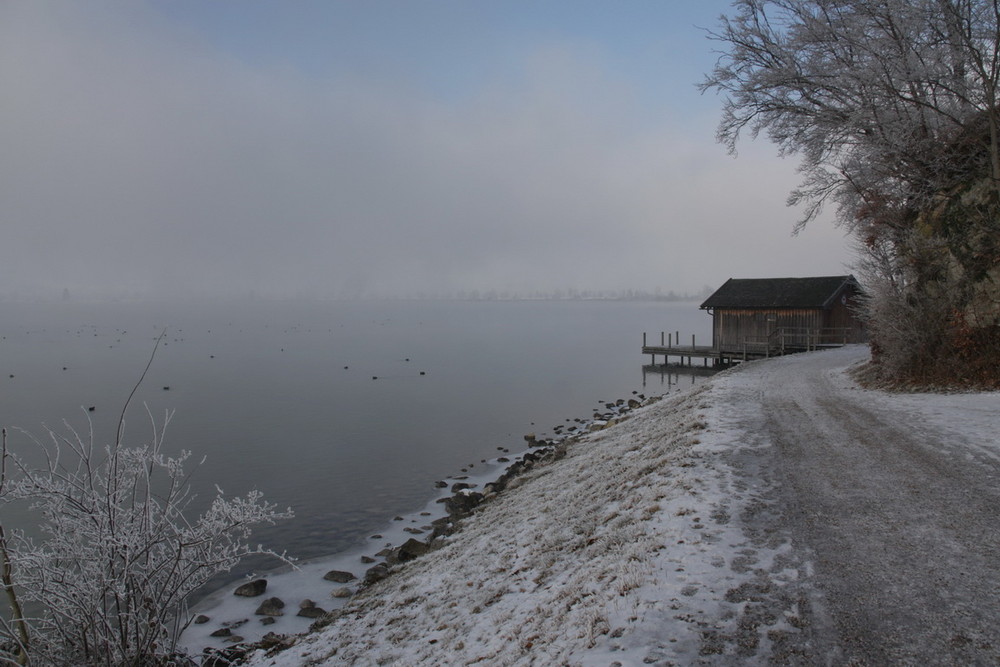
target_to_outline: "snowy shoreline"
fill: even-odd
[[[704,653],[705,636],[735,622],[740,601],[726,600],[727,592],[753,585],[760,567],[775,570],[777,578],[795,575],[783,565],[784,544],[768,549],[751,544],[733,518],[753,498],[718,455],[727,449],[725,428],[709,433],[709,424],[720,409],[717,382],[711,382],[642,407],[615,426],[581,435],[557,462],[536,467],[510,480],[507,490],[463,520],[461,529],[429,554],[394,567],[392,576],[357,593],[345,606],[317,624],[316,631],[278,643],[273,651],[258,650],[250,659],[252,665],[352,664],[637,664],[669,658],[684,664]],[[794,630],[793,619],[777,624],[777,630]]]
[[[207,651],[241,654],[247,645],[274,637],[299,635],[308,631],[316,619],[343,608],[351,597],[394,572],[401,563],[438,548],[454,533],[461,530],[465,517],[515,484],[513,480],[538,465],[545,465],[564,456],[567,447],[572,446],[583,434],[608,428],[628,418],[633,410],[660,400],[662,396],[639,395],[607,403],[589,419],[575,419],[572,424],[555,426],[552,435],[538,438],[532,433],[524,436],[526,449],[512,454],[507,447],[497,447],[502,453],[493,459],[481,461],[474,471],[469,467],[436,483],[438,490],[423,506],[408,514],[395,516],[371,534],[370,538],[343,552],[260,573],[255,580],[264,590],[250,596],[234,595],[234,591],[249,580],[235,581],[209,592],[191,609],[190,618],[196,619],[182,634],[178,646],[193,656]]]
[[[763,387],[794,382],[803,372],[816,374],[822,400],[850,398],[933,443],[960,441],[969,453],[1000,460],[995,440],[1000,414],[996,409],[1000,394],[907,395],[860,389],[846,371],[868,357],[867,346],[851,347],[749,363],[718,375],[698,387],[642,407],[616,425],[581,436],[558,461],[538,466],[511,480],[506,491],[476,509],[440,547],[419,558],[395,566],[390,577],[360,591],[343,608],[321,620],[310,634],[276,639],[271,648],[258,648],[248,659],[256,667],[289,667],[303,665],[524,665],[547,664],[626,666],[764,662],[835,663],[845,657],[830,609],[816,580],[817,555],[795,534],[783,515],[784,480],[776,469]],[[789,412],[802,429],[788,432],[809,439],[809,414]]]

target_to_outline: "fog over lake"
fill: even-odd
[[[0,336],[0,423],[9,429],[11,447],[30,456],[30,442],[15,426],[43,436],[43,423],[62,433],[64,419],[85,436],[90,418],[98,445],[112,440],[119,413],[163,330],[167,332],[126,416],[126,444],[134,446],[149,441],[150,426],[144,403],[159,423],[169,409],[175,411],[166,436],[167,451],[192,450],[192,462],[206,458],[193,480],[204,503],[217,484],[230,496],[258,488],[269,501],[294,509],[295,519],[259,530],[254,539],[302,558],[322,556],[352,545],[396,514],[414,510],[434,495],[434,481],[498,455],[500,447],[523,450],[525,433],[551,434],[553,426],[591,417],[605,402],[639,393],[656,394],[692,384],[690,375],[643,374],[642,333],[667,330],[709,341],[711,319],[692,302],[566,301],[222,301],[198,303],[4,304]]]

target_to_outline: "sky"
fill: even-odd
[[[723,101],[696,88],[715,62],[720,46],[705,35],[730,8],[724,0],[214,0],[2,0],[0,12],[0,298],[51,298],[69,290],[73,296],[412,296],[494,291],[522,294],[573,290],[698,292],[733,278],[828,275],[850,272],[850,244],[828,214],[793,237],[801,211],[784,205],[798,178],[795,159],[782,159],[766,140],[743,140],[735,157],[714,139]]]

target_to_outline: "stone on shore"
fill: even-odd
[[[307,618],[318,618],[324,616],[327,612],[323,609],[317,606],[315,602],[309,599],[301,601],[299,611],[296,616]]]
[[[255,612],[256,615],[269,616],[283,616],[284,614],[283,610],[285,603],[280,599],[276,597],[271,597],[262,602]]]
[[[241,585],[234,591],[234,595],[244,597],[256,597],[261,595],[266,591],[267,585],[267,580],[263,579],[258,579]]]
[[[337,570],[331,570],[324,575],[324,580],[331,581],[338,583],[347,583],[356,579],[357,577],[353,574],[349,572]]]

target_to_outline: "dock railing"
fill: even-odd
[[[837,347],[847,344],[851,339],[852,329],[848,327],[828,328],[783,327],[776,331],[779,340],[778,345],[783,354],[785,350],[805,350],[810,351],[825,347]]]
[[[686,347],[686,345],[682,345],[679,331],[671,332],[661,331],[660,334],[658,347],[671,349],[677,347]],[[644,348],[651,346],[648,342],[647,333],[643,331],[643,342],[642,344]],[[696,337],[694,333],[691,336],[691,349],[696,348]]]
[[[779,327],[765,336],[744,336],[739,351],[745,360],[752,356],[779,356],[790,352],[811,351],[828,347],[839,347],[850,342],[853,330],[849,327],[833,328]]]
[[[651,354],[654,366],[657,355],[664,355],[664,364],[670,356],[679,357],[682,366],[686,358],[689,366],[693,357],[707,359],[714,359],[718,363],[731,363],[741,358],[745,361],[752,358],[779,356],[790,353],[842,346],[853,341],[854,330],[848,327],[832,328],[780,327],[765,335],[745,336],[721,344],[697,346],[695,335],[691,336],[690,346],[681,341],[679,332],[660,331],[658,344],[651,342],[647,333],[643,333],[642,353]]]

